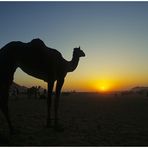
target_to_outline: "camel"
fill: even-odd
[[[22,42],[18,41],[14,41],[10,42],[0,49],[0,65],[1,69],[0,76],[0,108],[6,118],[11,134],[14,131],[11,122],[9,115],[8,106],[9,90],[11,83],[12,85],[14,73],[19,66],[25,73],[26,73],[34,77],[38,78],[47,82],[48,93],[47,104],[47,124],[46,122],[47,127],[51,127],[51,113],[52,95],[53,87],[56,80],[56,86],[54,102],[54,128],[58,130],[59,125],[58,120],[58,112],[60,95],[62,87],[64,83],[64,79],[68,72],[71,72],[75,70],[78,64],[79,60],[80,57],[84,57],[85,53],[80,48],[74,48],[73,51],[73,56],[71,61],[68,61],[63,58],[60,52],[59,52],[55,49],[50,48],[46,46],[42,40],[38,39],[33,39],[33,40],[27,43]]]

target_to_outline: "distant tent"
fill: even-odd
[[[130,90],[134,93],[144,94],[148,95],[148,87],[135,87]]]

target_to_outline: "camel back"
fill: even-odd
[[[44,42],[39,39],[35,39],[28,43],[24,43],[19,41],[14,41],[9,43],[3,47],[0,51],[0,66],[2,70],[0,78],[1,79],[0,82],[3,78],[1,77],[6,77],[6,79],[11,76],[12,78],[10,79],[13,79],[13,75],[17,67],[20,67],[22,70],[30,75],[34,76],[41,79],[46,80],[49,74],[50,75],[54,75],[49,73],[51,72],[49,71],[56,71],[56,68],[60,66],[58,65],[63,59],[61,53],[54,49],[50,48],[47,47],[44,43]]]

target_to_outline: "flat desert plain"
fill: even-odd
[[[148,97],[143,95],[134,94],[126,95],[103,94],[93,93],[73,93],[69,95],[63,95],[61,96],[59,113],[60,111],[60,123],[64,128],[64,132],[57,132],[52,128],[47,128],[45,127],[47,111],[46,99],[40,99],[28,98],[21,96],[16,99],[14,98],[10,98],[9,105],[11,119],[16,132],[13,136],[9,134],[8,126],[4,117],[0,111],[0,145],[3,146],[148,146]]]

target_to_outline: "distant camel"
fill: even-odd
[[[52,100],[51,101],[54,83],[56,80],[56,89],[54,105],[54,113],[55,111],[54,118],[55,116],[54,125],[55,129],[58,129],[58,115],[59,99],[65,76],[66,76],[67,72],[71,72],[75,70],[78,64],[79,60],[80,57],[84,57],[85,53],[80,48],[74,48],[73,55],[73,57],[71,61],[67,61],[62,57],[61,53],[54,49],[52,49],[46,46],[42,40],[38,39],[33,39],[31,42],[25,43],[18,41],[14,41],[9,43],[2,48],[1,47],[0,54],[0,69],[1,67],[0,74],[0,107],[6,118],[9,126],[10,132],[14,133],[13,132],[13,128],[9,117],[8,108],[8,104],[9,90],[10,86],[12,83],[15,70],[19,67],[25,72],[30,75],[43,80],[47,82],[48,84],[48,89],[47,110],[47,126],[50,126],[51,118],[51,117],[50,113]]]

